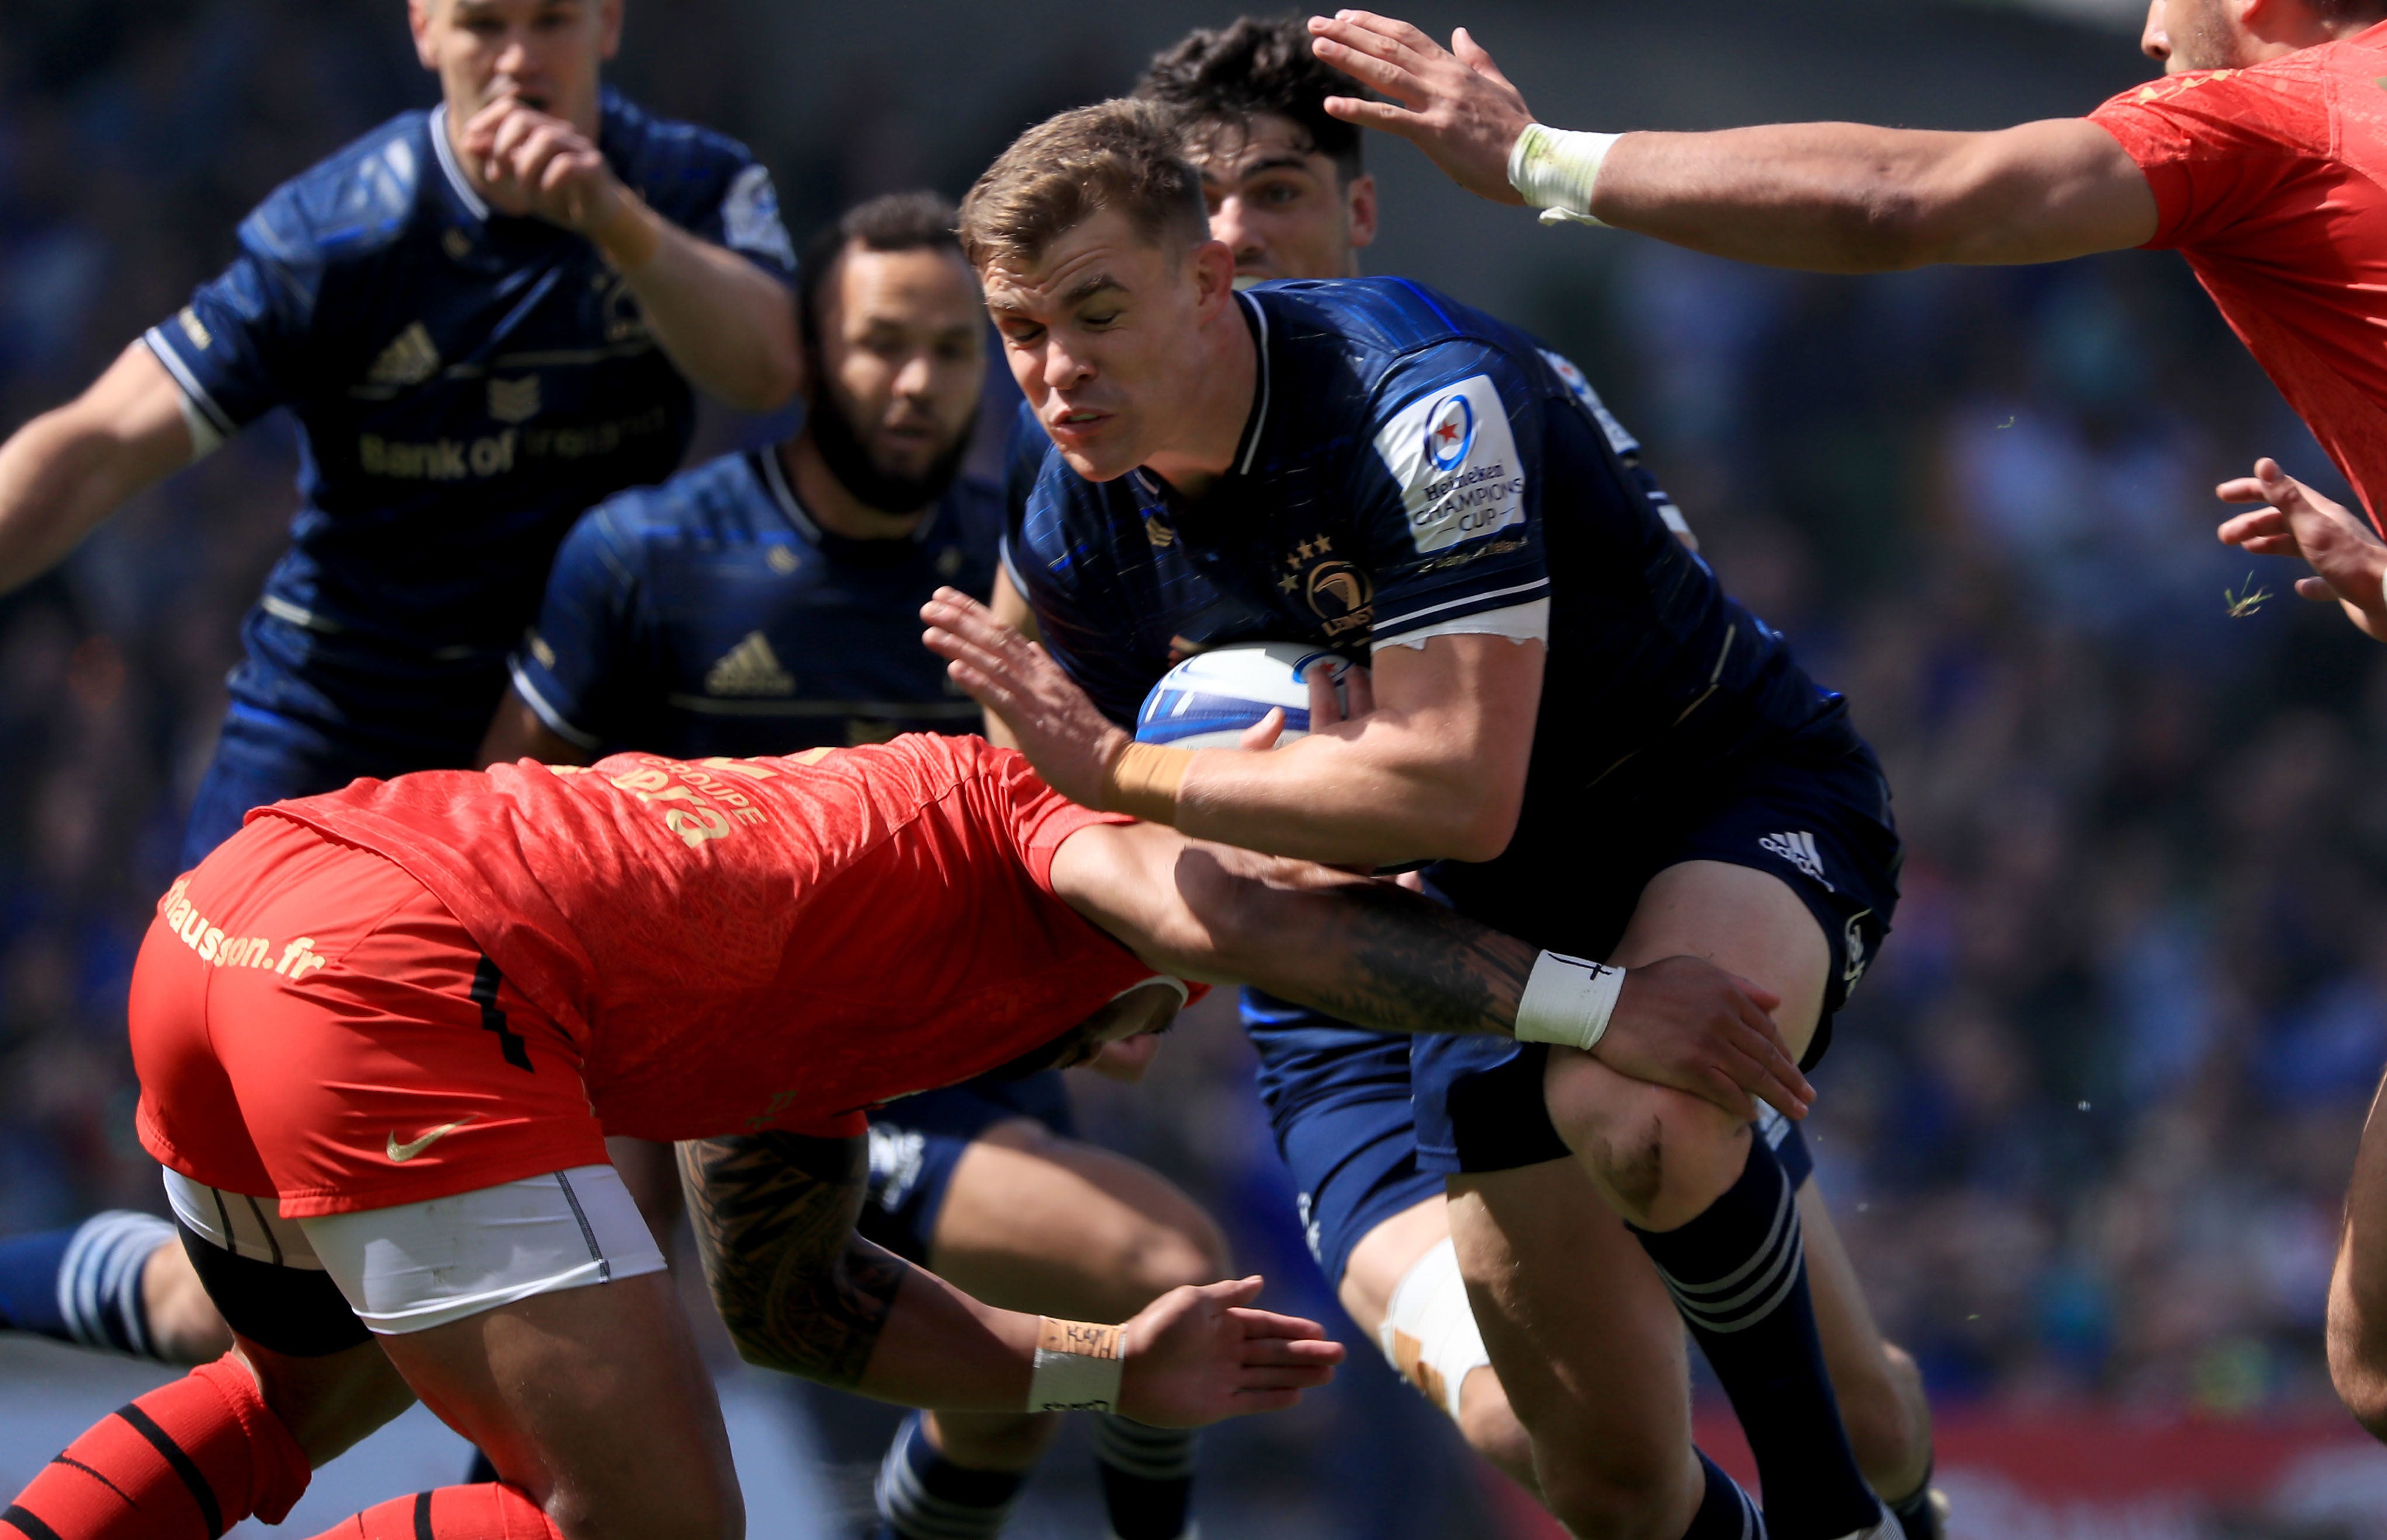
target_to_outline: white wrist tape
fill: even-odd
[[[1490,1358],[1471,1311],[1451,1239],[1446,1239],[1413,1264],[1396,1286],[1378,1334],[1380,1347],[1395,1369],[1456,1420],[1459,1418],[1463,1382],[1474,1369],[1489,1366]]]
[[[1604,1036],[1625,978],[1625,969],[1543,951],[1534,965],[1519,1004],[1513,1033],[1516,1041],[1560,1044],[1590,1052]]]
[[[1527,126],[1512,147],[1508,165],[1509,183],[1529,205],[1543,209],[1542,222],[1573,221],[1597,226],[1605,224],[1590,212],[1594,186],[1606,156],[1622,134],[1550,130],[1537,123]]]
[[[1107,1325],[1063,1320],[1040,1317],[1040,1332],[1027,1408],[1030,1412],[1076,1410],[1116,1411],[1123,1375],[1126,1332],[1124,1325]]]

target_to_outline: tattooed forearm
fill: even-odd
[[[1285,955],[1279,964],[1299,970],[1293,989],[1263,986],[1337,1016],[1358,1024],[1413,1033],[1509,1033],[1536,954],[1534,948],[1458,915],[1422,898],[1382,884],[1355,885],[1309,895],[1322,909],[1313,933],[1300,942],[1305,955]]]
[[[1538,952],[1411,891],[1313,865],[1194,841],[1176,857],[1174,888],[1201,946],[1183,961],[1203,976],[1231,978],[1363,1026],[1408,1033],[1508,1034]]]
[[[682,1142],[676,1149],[700,1251],[714,1298],[743,1357],[756,1363],[842,1387],[860,1382],[910,1266],[853,1233],[867,1175],[866,1143],[774,1133]]]

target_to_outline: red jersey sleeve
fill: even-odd
[[[2331,171],[2330,78],[2297,55],[2253,69],[2204,71],[2169,78],[2117,95],[2090,114],[2090,120],[2112,134],[2145,174],[2158,203],[2159,223],[2148,248],[2225,247],[2260,240],[2326,196]]]
[[[1051,867],[1057,850],[1070,836],[1095,825],[1127,825],[1136,820],[1124,814],[1096,812],[1074,803],[1041,780],[1025,756],[1014,751],[989,746],[983,749],[992,782],[1009,814],[1004,823],[1015,842],[1020,859],[1041,889],[1052,892]]]

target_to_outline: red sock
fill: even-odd
[[[26,1540],[215,1540],[230,1526],[253,1514],[277,1522],[303,1493],[311,1476],[306,1458],[284,1424],[265,1406],[246,1368],[229,1357],[136,1399],[88,1431],[52,1461],[0,1518]],[[15,1539],[0,1528],[0,1540]]]
[[[345,1521],[315,1540],[562,1540],[541,1508],[520,1489],[497,1483],[428,1491],[384,1503]]]

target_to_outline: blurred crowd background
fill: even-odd
[[[1875,1303],[1946,1407],[2109,1407],[2230,1419],[2331,1407],[2319,1336],[2338,1206],[2368,1098],[2387,1054],[2387,806],[2370,789],[2387,746],[2387,652],[2287,591],[2292,574],[2220,549],[2211,486],[2267,452],[2342,496],[2333,473],[2171,256],[2128,255],[2043,271],[1939,272],[1860,281],[1761,272],[1464,202],[1404,145],[1375,142],[1388,234],[1370,265],[1441,284],[1536,329],[1586,369],[1689,515],[1726,585],[1789,636],[1812,671],[1847,692],[1888,768],[1910,851],[1896,934],[1839,1026],[1810,1137]],[[221,675],[293,504],[291,435],[271,422],[122,513],[57,574],[0,605],[0,1232],[57,1225],[102,1205],[158,1206],[156,1169],[135,1147],[122,1015],[128,972],[222,706]],[[393,0],[12,0],[0,7],[0,431],[66,398],[228,258],[235,221],[270,186],[395,110],[430,101]],[[956,194],[1014,130],[1055,108],[1123,90],[1149,52],[1223,7],[922,5],[895,30],[881,10],[687,0],[635,1],[616,82],[656,107],[746,137],[773,165],[798,238],[851,199],[922,183]],[[1989,10],[1825,0],[1717,17],[1612,0],[1564,12],[1513,2],[1417,18],[1473,25],[1549,120],[1600,129],[1834,115],[1966,127],[2085,108],[2147,73],[2125,32]],[[1258,1512],[1309,1536],[1480,1533],[1487,1494],[1433,1417],[1362,1351],[1344,1383],[1300,1413],[1213,1436],[1213,1509]],[[1283,1306],[1333,1312],[1300,1247],[1238,1035],[1219,1018],[1175,1039],[1154,1085],[1086,1089],[1086,1121],[1208,1199]],[[885,1423],[815,1405],[832,1458],[874,1462]],[[708,447],[761,431],[724,418]]]

